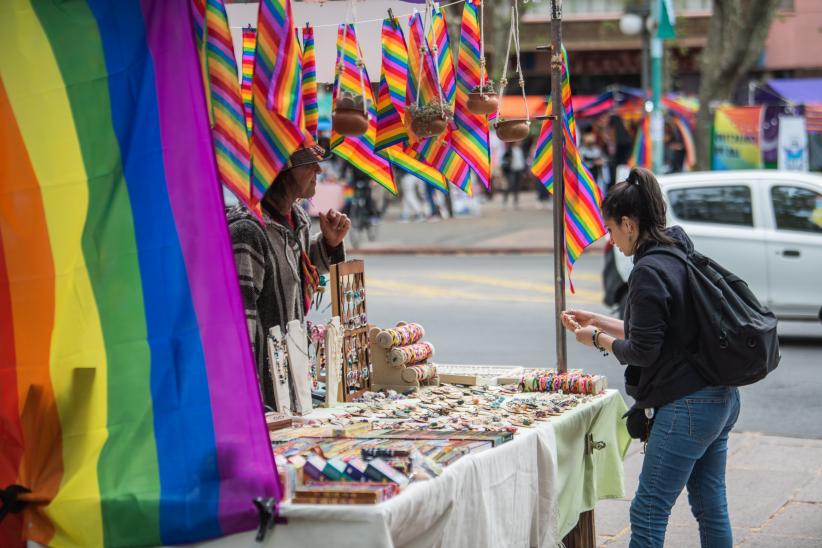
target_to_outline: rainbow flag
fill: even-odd
[[[256,45],[256,29],[249,27],[242,29],[241,91],[248,137],[251,139],[253,123],[252,92],[252,82],[254,67],[254,60]]]
[[[487,117],[470,112],[467,107],[468,97],[472,89],[480,83],[480,30],[478,18],[478,8],[479,0],[466,0],[463,10],[457,69],[455,117],[456,129],[452,135],[452,145],[457,154],[466,161],[486,188],[490,188],[490,163],[489,126]]]
[[[192,16],[198,48],[201,53],[201,64],[206,70],[202,73],[206,83],[206,95],[211,122],[217,167],[221,182],[242,202],[252,207],[250,184],[250,161],[249,140],[245,125],[245,116],[233,46],[225,7],[222,0],[193,0]]]
[[[408,66],[408,54],[402,30],[396,19],[385,18],[383,22],[381,38],[382,54],[381,74],[377,105],[377,124],[375,150],[379,150],[408,141],[408,136],[403,119],[405,111],[406,85]]]
[[[336,72],[332,100],[336,101],[337,96],[343,91],[349,92],[355,95],[365,95],[364,99],[368,102],[369,128],[364,135],[355,137],[339,135],[332,127],[331,146],[333,152],[359,169],[395,195],[397,190],[389,161],[375,152],[376,128],[376,112],[369,78],[364,64],[358,67],[358,60],[362,58],[353,24],[341,24],[338,29],[336,65],[338,68]]]
[[[644,116],[637,128],[636,134],[631,155],[627,163],[629,167],[638,166],[645,167],[650,169],[652,162],[652,142],[650,138],[650,116]]]
[[[257,527],[257,514],[250,500],[258,496],[280,498],[280,489],[268,439],[224,212],[189,3],[163,0],[89,0],[85,2],[0,2],[0,231],[0,487],[18,483],[31,491],[23,514],[8,514],[0,527],[0,545],[14,545],[24,538],[49,546],[154,545],[195,542]]]
[[[576,126],[571,98],[570,77],[566,53],[563,46],[563,63],[561,76],[563,140],[564,159],[563,176],[565,199],[564,226],[566,265],[569,277],[575,262],[587,246],[603,236],[605,231],[600,209],[602,197],[599,189],[590,173],[582,162],[576,143]],[[532,172],[550,191],[553,186],[553,150],[552,120],[545,120],[542,125],[532,166]],[[551,111],[550,97],[548,103],[548,115]],[[573,293],[573,283],[569,285]]]
[[[259,8],[254,75],[252,80],[253,120],[251,148],[252,164],[252,200],[259,202],[291,155],[305,141],[303,102],[301,86],[300,47],[294,31],[290,0],[261,0]]]
[[[432,52],[432,56],[436,50],[435,60],[437,64],[440,82],[446,102],[453,107],[456,88],[456,80],[453,59],[444,11],[436,3],[432,9],[432,21],[430,33],[428,37],[429,41],[429,47]]]
[[[408,99],[410,104],[416,104],[419,87],[419,104],[423,105],[434,100],[439,100],[440,92],[439,83],[436,76],[436,69],[431,51],[426,48],[426,54],[422,55],[419,50],[427,44],[424,34],[423,24],[420,14],[416,12],[409,18],[409,34],[408,51],[412,52],[409,56],[408,87]]]
[[[428,184],[443,191],[447,190],[447,184],[443,175],[439,170],[415,157],[407,149],[408,134],[405,129],[404,122],[407,69],[407,53],[404,36],[397,20],[385,19],[383,23],[382,36],[382,45],[383,53],[379,94],[377,105],[377,139],[375,148],[380,156],[385,158],[394,165],[417,176]]]
[[[437,168],[447,180],[462,190],[468,192],[471,184],[470,171],[467,163],[459,156],[451,145],[442,137],[432,138],[422,140],[413,147],[408,149],[414,157]]]
[[[307,24],[302,31],[303,38],[302,79],[305,126],[306,131],[316,140],[319,117],[316,74],[316,64],[314,34],[314,29]]]

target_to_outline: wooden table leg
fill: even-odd
[[[594,511],[590,510],[580,514],[578,524],[568,534],[563,540],[564,545],[568,548],[596,548],[596,542],[595,524],[594,515]]]

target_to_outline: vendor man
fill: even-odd
[[[330,265],[345,260],[343,240],[351,225],[347,215],[331,210],[320,214],[320,233],[310,236],[311,219],[299,204],[301,200],[314,197],[317,177],[321,170],[319,163],[327,159],[321,146],[313,146],[296,150],[264,196],[262,202],[263,223],[240,204],[227,211],[229,227],[247,321],[265,405],[274,408],[274,393],[266,346],[266,335],[273,326],[280,326],[284,333],[287,323],[295,319],[303,321],[319,284],[319,274],[329,272]]]

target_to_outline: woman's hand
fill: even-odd
[[[576,331],[578,328],[596,325],[598,314],[582,310],[569,309],[562,312],[561,318],[564,326],[570,331]]]
[[[345,214],[329,209],[327,213],[320,213],[319,216],[321,232],[323,236],[325,244],[329,249],[333,249],[341,244],[351,225],[349,218]]]
[[[595,329],[593,326],[588,326],[586,327],[581,327],[574,331],[577,342],[578,342],[586,346],[593,347],[593,341],[592,336]]]

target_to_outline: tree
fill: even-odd
[[[782,0],[713,0],[713,11],[708,30],[708,40],[701,59],[702,72],[699,93],[700,106],[697,118],[696,138],[697,142],[697,169],[710,169],[712,105],[719,101],[730,100],[742,76],[746,74],[758,59],[774,17]]]

